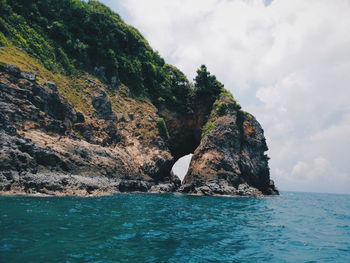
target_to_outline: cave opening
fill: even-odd
[[[176,161],[172,168],[172,172],[180,178],[181,182],[183,181],[186,174],[189,168],[190,162],[193,154],[192,153],[182,157]]]

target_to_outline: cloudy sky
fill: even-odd
[[[117,1],[105,0],[103,2],[119,13],[125,21],[139,29],[154,49],[160,52],[167,62],[176,65],[192,80],[196,70],[202,64],[206,64],[208,68],[236,97],[244,109],[255,115],[264,128],[269,149],[271,176],[281,190],[341,193],[350,193],[350,30],[350,0],[342,0],[241,0],[121,0]],[[184,162],[178,170],[186,170]]]

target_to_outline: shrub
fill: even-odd
[[[0,46],[9,45],[14,45],[39,60],[49,70],[71,76],[76,76],[83,71],[94,75],[107,84],[117,80],[118,85],[126,85],[129,89],[129,95],[136,97],[147,97],[157,106],[163,105],[181,113],[190,114],[194,112],[194,99],[201,105],[211,105],[220,95],[224,86],[203,65],[198,69],[194,84],[190,83],[182,72],[173,66],[165,64],[164,60],[157,52],[153,50],[137,29],[124,23],[120,16],[98,1],[92,0],[87,1],[79,0],[40,0],[36,1],[20,0],[0,0]]]
[[[169,139],[169,133],[165,122],[163,118],[157,118],[157,125],[159,132],[160,135],[164,138]]]
[[[215,75],[211,75],[206,66],[202,65],[197,71],[197,75],[194,80],[195,80],[195,91],[197,99],[204,100],[208,101],[212,103],[217,99],[224,86],[224,85],[217,80]]]
[[[218,115],[221,116],[226,114],[228,108],[228,104],[224,102],[220,102],[215,104],[215,108],[217,112]]]
[[[214,123],[210,121],[209,121],[203,126],[202,131],[202,138],[206,137],[210,132],[216,129],[216,127]]]
[[[221,98],[228,97],[226,98],[230,99],[231,103],[234,108],[239,110],[240,108],[241,110],[241,106],[236,100],[233,96],[232,93],[227,90],[223,88],[222,88],[220,93],[219,96]]]
[[[0,46],[9,46],[10,44],[10,43],[7,38],[6,38],[2,32],[0,32]]]

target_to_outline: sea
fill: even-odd
[[[36,262],[92,262],[96,263],[119,262],[194,263],[217,262],[334,262],[350,263],[350,195],[282,192],[280,196],[257,198],[204,197],[175,194],[119,194],[101,197],[41,197],[19,196],[0,196],[0,262]]]

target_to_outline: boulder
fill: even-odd
[[[115,115],[112,110],[111,103],[105,91],[99,89],[94,92],[92,99],[92,104],[96,111],[96,116],[99,118],[106,120],[115,120]]]
[[[44,85],[48,87],[51,91],[56,92],[57,92],[57,85],[53,82],[46,82]]]
[[[119,185],[119,191],[122,192],[147,192],[151,187],[151,185],[147,182],[139,180],[122,180]]]
[[[30,81],[34,81],[36,78],[36,73],[27,71],[21,71],[20,74],[21,77]]]

